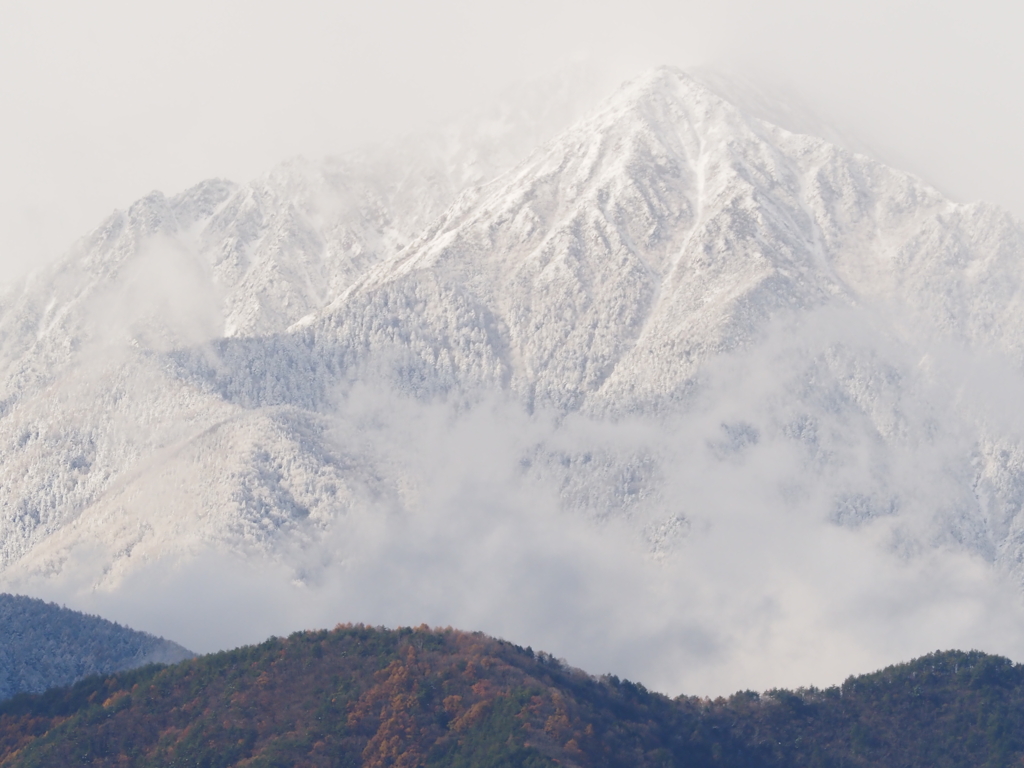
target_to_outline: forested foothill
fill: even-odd
[[[22,595],[0,594],[0,700],[25,692],[41,692],[56,686],[68,685],[88,675],[103,674],[157,662],[172,663],[189,658],[194,654],[176,643],[93,616]]]
[[[736,693],[728,698],[667,697],[613,676],[595,678],[548,655],[479,634],[426,628],[389,630],[348,625],[329,631],[305,632],[168,666],[157,665],[83,680],[71,687],[18,696],[0,705],[0,766],[200,766],[204,768],[295,766],[538,768],[545,766],[707,766],[964,767],[1020,765],[1024,755],[1024,668],[1004,658],[976,652],[939,652],[828,688]]]

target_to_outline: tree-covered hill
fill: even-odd
[[[88,675],[109,673],[153,663],[173,663],[192,657],[192,653],[176,643],[96,617],[24,596],[0,594],[0,700],[25,692],[41,692],[57,686],[68,685]]]
[[[0,766],[267,766],[448,766],[466,768],[568,766],[886,766],[1019,766],[1024,755],[1024,669],[1004,659],[979,653],[945,652],[849,680],[836,689],[737,693],[728,699],[668,698],[614,677],[594,678],[547,655],[478,634],[422,628],[390,630],[345,625],[332,631],[307,632],[166,667],[155,666],[85,680],[70,688],[17,697],[0,706]]]

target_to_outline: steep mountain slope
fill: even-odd
[[[20,693],[37,693],[55,687],[68,685],[86,676],[117,672],[154,663],[176,663],[194,655],[178,644],[52,604],[22,596],[0,594],[0,699],[6,699]]]
[[[545,98],[492,124],[327,163],[290,162],[245,187],[212,180],[171,199],[156,193],[105,223],[60,264],[0,306],[1,567],[6,584],[120,588],[142,569],[183,564],[210,551],[274,564],[305,586],[343,583],[347,595],[380,587],[386,605],[398,594],[439,606],[487,572],[470,547],[502,539],[511,584],[537,556],[536,531],[565,545],[542,551],[555,567],[579,567],[583,584],[606,562],[668,586],[647,611],[677,622],[657,637],[726,615],[716,591],[729,592],[736,618],[750,615],[743,601],[827,587],[833,565],[807,553],[840,540],[851,576],[876,553],[897,571],[938,554],[947,569],[906,588],[907,599],[957,580],[978,563],[1024,581],[1024,423],[1014,415],[1023,390],[1022,224],[990,205],[953,203],[920,180],[810,136],[796,135],[754,118],[680,71],[663,67],[632,81],[587,116],[552,137]],[[743,548],[766,576],[732,590],[708,575]],[[466,612],[500,600],[465,596]],[[400,575],[421,557],[432,574]],[[773,560],[768,544],[793,553]]]
[[[434,321],[430,307],[449,305],[427,299],[424,310],[399,298],[417,291],[456,293],[483,318],[492,317],[500,336],[486,345],[509,370],[510,386],[538,404],[574,409],[593,398],[621,411],[679,392],[706,358],[754,343],[771,317],[830,304],[909,308],[917,333],[940,332],[1012,355],[1019,365],[1020,227],[1008,216],[987,206],[955,206],[915,179],[808,137],[794,136],[751,119],[677,71],[662,70],[638,82],[507,177],[465,197],[394,263],[385,263],[328,309],[322,334],[360,345],[365,355]],[[366,304],[384,305],[391,296],[393,333]],[[436,347],[452,350],[453,365],[459,367],[458,342],[443,338]],[[450,325],[462,322],[462,314],[437,318]],[[483,358],[487,353],[471,346],[467,358]],[[378,322],[379,332],[357,325]]]
[[[148,669],[88,680],[73,687],[0,705],[0,766],[147,765],[580,766],[894,766],[1011,766],[1024,754],[1020,731],[1024,713],[1024,670],[1000,657],[958,652],[938,653],[870,675],[848,678],[840,688],[738,693],[728,699],[668,698],[611,675],[598,680],[549,656],[477,634],[426,629],[388,631],[341,626],[330,632],[309,632],[160,669]]]
[[[189,445],[200,446],[234,429],[235,439],[273,462],[293,456],[303,465],[304,443],[269,447],[284,435],[309,432],[304,414],[296,422],[271,414],[251,419],[167,375],[167,352],[222,336],[257,337],[278,332],[327,303],[374,264],[393,255],[451,202],[465,186],[485,181],[515,162],[571,119],[594,89],[587,72],[569,70],[554,78],[505,94],[505,100],[465,121],[370,151],[317,163],[294,159],[244,187],[220,180],[207,181],[170,199],[156,192],[111,217],[77,245],[67,257],[0,300],[0,436],[4,457],[0,568],[18,558],[35,543],[76,520],[82,510],[104,504],[119,513],[119,495],[152,468],[162,468]],[[259,547],[259,528],[289,523],[293,507],[303,510],[333,502],[319,484],[289,506],[255,497],[292,497],[296,488],[280,488],[251,465],[243,447],[218,471],[240,476],[237,482],[185,508],[197,511],[190,520],[167,520],[173,529],[159,539],[195,545],[242,531],[244,540]],[[328,448],[313,447],[313,473],[332,472],[320,465]],[[147,513],[137,529],[148,530],[164,516]],[[149,496],[159,498],[167,489],[148,478]],[[325,482],[346,486],[344,479],[329,476]],[[121,549],[127,555],[135,546],[130,540]]]

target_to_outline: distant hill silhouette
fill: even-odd
[[[29,597],[0,593],[0,700],[25,692],[40,692],[58,686],[68,685],[86,676],[120,671],[152,663],[174,663],[192,657],[192,653],[178,644],[92,616]]]

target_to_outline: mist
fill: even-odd
[[[761,92],[800,105],[888,162],[918,174],[959,200],[986,199],[1024,216],[1024,195],[1019,186],[1024,160],[1016,145],[1024,127],[1024,107],[1016,96],[1024,71],[1024,56],[1014,38],[1022,10],[1002,3],[953,0],[924,4],[910,0],[821,4],[809,0],[701,2],[581,3],[573,1],[479,5],[453,0],[424,6],[402,0],[363,6],[306,0],[283,7],[222,1],[160,8],[110,0],[84,6],[66,1],[43,4],[6,0],[0,38],[0,101],[6,115],[0,133],[0,284],[57,256],[111,212],[156,189],[172,193],[216,175],[245,182],[289,156],[334,154],[442,121],[482,104],[513,83],[543,76],[570,61],[586,61],[612,87],[655,64],[709,65],[729,71]]]
[[[243,560],[213,549],[184,560],[151,563],[116,586],[83,591],[81,570],[90,565],[87,552],[57,580],[15,585],[21,590],[171,638],[199,652],[214,651],[300,630],[353,622],[394,627],[425,624],[478,630],[551,653],[593,673],[615,673],[669,694],[722,695],[736,690],[838,684],[849,674],[866,672],[941,648],[979,648],[1020,659],[1024,654],[1024,615],[1017,590],[977,555],[947,547],[906,554],[891,548],[888,520],[849,529],[824,518],[813,503],[783,507],[769,477],[751,484],[749,468],[723,467],[709,458],[690,463],[679,506],[687,511],[686,530],[655,552],[625,520],[594,521],[560,507],[556,489],[523,480],[516,470],[522,453],[508,442],[508,418],[483,410],[461,416],[444,432],[410,431],[409,455],[401,458],[413,485],[405,508],[369,507],[338,522],[331,532],[301,552],[298,568],[272,558]],[[780,464],[798,464],[794,456],[774,456],[757,473],[777,472]],[[528,433],[537,423],[523,417],[520,426]],[[394,401],[377,413],[393,412]]]
[[[723,695],[741,689],[827,685],[941,648],[974,648],[1024,659],[1024,611],[1017,583],[993,565],[985,540],[949,534],[963,506],[955,478],[975,457],[980,438],[957,414],[996,418],[1000,401],[1020,397],[1021,377],[992,360],[943,343],[909,350],[865,321],[864,309],[825,309],[776,321],[755,351],[724,355],[706,366],[698,393],[685,406],[655,418],[531,412],[505,394],[426,402],[368,381],[339,392],[327,439],[339,456],[359,456],[357,501],[325,526],[286,536],[277,550],[241,557],[217,546],[145,563],[106,581],[97,575],[108,561],[101,543],[77,546],[58,577],[22,578],[5,586],[127,623],[205,653],[303,629],[353,622],[390,626],[450,626],[481,631],[550,652],[594,674],[615,673],[669,694]],[[866,356],[900,380],[904,395],[874,392],[883,411],[869,416],[835,408],[836,382]],[[1024,423],[1002,423],[1009,436],[1024,437]]]

